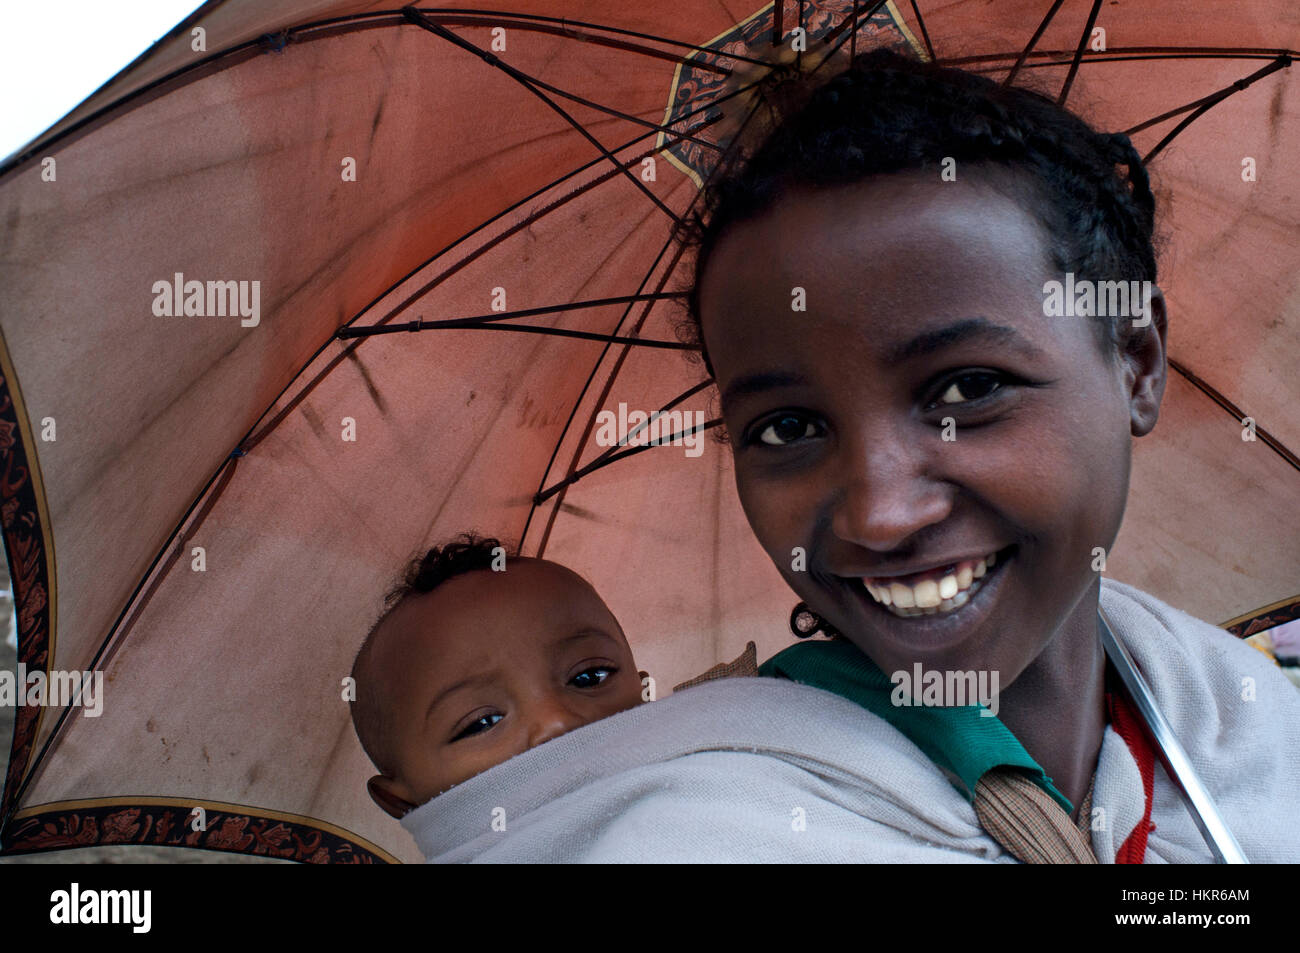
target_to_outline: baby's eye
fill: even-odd
[[[452,739],[453,742],[472,735],[479,734],[492,728],[495,724],[501,720],[504,716],[498,713],[492,713],[476,719],[467,726]]]
[[[587,688],[596,687],[602,683],[617,670],[610,667],[599,666],[583,671],[570,680],[570,684],[580,688]]]
[[[757,434],[757,439],[768,446],[785,446],[801,439],[813,438],[819,435],[817,425],[809,418],[796,414],[785,414],[770,420]]]
[[[980,399],[989,395],[1002,386],[1001,375],[991,372],[971,372],[955,378],[943,392],[937,402],[931,406],[957,404]]]

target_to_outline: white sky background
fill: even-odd
[[[0,0],[0,160],[21,149],[101,86],[201,4],[198,0]]]

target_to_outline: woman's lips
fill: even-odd
[[[985,556],[969,559],[940,568],[902,577],[865,577],[861,582],[874,601],[895,616],[903,618],[952,613],[963,607],[981,589],[987,574],[998,562],[998,551]]]

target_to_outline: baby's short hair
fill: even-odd
[[[429,593],[453,577],[473,571],[488,569],[505,556],[506,548],[497,538],[479,536],[472,532],[466,532],[440,547],[435,546],[409,563],[402,579],[385,597],[384,611],[376,625],[407,595],[413,592]]]
[[[392,729],[387,708],[380,703],[379,692],[374,689],[373,660],[375,637],[385,619],[409,594],[431,592],[452,578],[474,571],[490,569],[504,557],[507,548],[499,539],[466,532],[439,546],[435,546],[408,562],[401,579],[385,596],[381,613],[369,630],[356,656],[351,673],[357,696],[350,704],[354,727],[364,750],[380,773],[388,773],[394,762],[388,743]]]

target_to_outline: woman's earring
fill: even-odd
[[[831,638],[837,637],[838,633],[831,625],[810,609],[806,603],[800,602],[794,607],[790,619],[790,629],[797,638],[808,638],[820,632]]]

